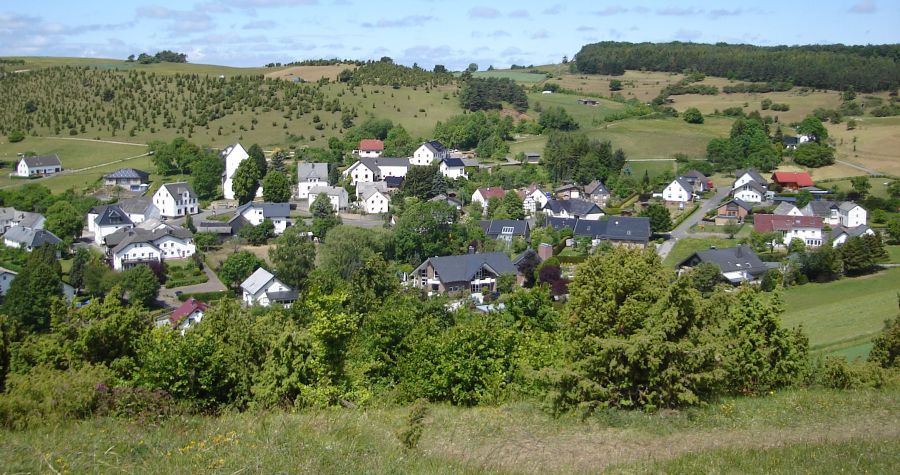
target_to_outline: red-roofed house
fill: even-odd
[[[359,157],[364,158],[376,158],[381,157],[384,151],[384,144],[381,140],[373,139],[362,139],[359,144],[359,148],[356,152]]]
[[[817,216],[799,216],[764,214],[754,214],[754,230],[761,233],[772,232],[779,232],[783,235],[782,244],[786,246],[794,239],[801,239],[808,247],[816,247],[822,245],[823,241],[823,236],[822,229],[824,224],[822,218]]]
[[[782,186],[783,188],[796,191],[804,187],[810,187],[815,185],[808,173],[804,172],[775,172],[772,176],[772,181]]]
[[[208,304],[204,302],[195,299],[191,297],[175,310],[171,315],[169,319],[173,327],[180,329],[183,332],[191,326],[201,321],[205,312],[208,308]]]
[[[488,203],[491,198],[502,198],[506,192],[502,187],[490,187],[486,188],[480,188],[475,191],[472,196],[472,201],[473,203],[477,202],[481,204],[484,210],[486,211],[488,207]]]

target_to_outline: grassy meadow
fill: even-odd
[[[582,420],[574,414],[553,418],[531,403],[514,403],[498,407],[463,408],[433,405],[416,449],[404,449],[396,435],[404,426],[408,408],[385,408],[318,410],[297,413],[251,412],[217,417],[183,416],[151,424],[104,418],[15,432],[3,432],[4,443],[0,448],[0,463],[8,473],[79,473],[100,471],[154,473],[498,473],[618,473],[709,472],[794,473],[800,467],[810,467],[809,473],[834,470],[889,472],[897,466],[900,431],[900,399],[896,388],[880,390],[837,391],[829,390],[784,390],[768,396],[725,399],[701,408],[655,413],[609,411]]]

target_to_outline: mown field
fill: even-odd
[[[880,390],[837,391],[827,390],[784,390],[768,396],[725,399],[701,408],[655,413],[611,411],[584,420],[573,414],[554,419],[531,402],[473,409],[435,405],[424,421],[422,437],[415,450],[404,449],[396,435],[405,425],[408,408],[386,408],[318,410],[296,413],[252,412],[211,417],[189,416],[151,424],[104,418],[18,432],[1,432],[4,442],[0,447],[0,465],[8,473],[84,473],[88,472],[191,473],[594,473],[605,471],[616,473],[778,473],[895,472],[900,460],[900,392],[896,388]]]

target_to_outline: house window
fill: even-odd
[[[508,226],[504,226],[503,228],[502,226],[501,234],[512,234],[514,231],[514,227]]]

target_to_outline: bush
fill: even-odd
[[[62,371],[39,366],[34,368],[28,374],[12,374],[8,376],[6,392],[0,396],[0,426],[7,428],[20,430],[43,423],[57,423],[75,419],[81,419],[92,415],[99,406],[103,392],[113,377],[109,370],[101,366],[88,366]]]
[[[100,398],[97,410],[98,415],[135,418],[143,422],[152,422],[164,419],[182,412],[179,406],[168,392],[161,390],[153,390],[137,387],[123,387],[109,388],[101,385],[97,388],[100,393]]]
[[[886,370],[872,363],[848,363],[844,358],[828,356],[817,370],[817,382],[826,388],[839,389],[880,388],[886,384],[889,376]]]
[[[20,131],[11,131],[7,136],[9,142],[11,143],[15,143],[23,141],[25,138],[25,134]]]
[[[900,356],[900,317],[885,321],[885,329],[873,340],[873,347],[869,354],[868,361],[886,368],[894,368],[898,366],[898,356]]]

